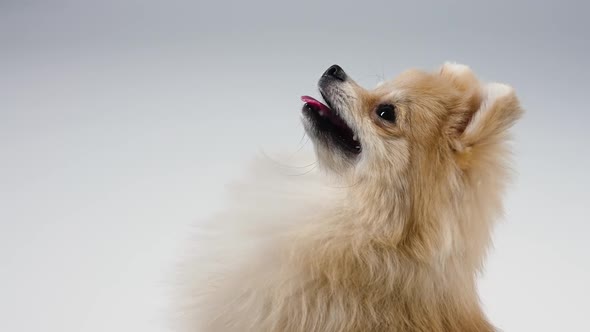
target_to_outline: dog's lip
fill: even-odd
[[[305,95],[301,97],[302,101],[307,104],[313,108],[316,108],[321,114],[325,116],[329,116],[332,112],[332,110],[326,105],[314,98],[310,96]]]
[[[337,131],[333,133],[341,143],[348,147],[348,149],[356,153],[360,153],[361,149],[361,145],[354,130],[337,114],[337,111],[333,110],[330,106],[323,103],[312,97],[306,95],[301,97],[301,100],[305,103],[303,107],[302,111],[309,114],[314,113],[318,114],[322,118],[330,123]]]
[[[335,125],[341,128],[346,129],[352,131],[352,130],[337,113],[333,111],[331,107],[325,104],[310,96],[305,95],[300,98],[304,103],[305,101],[304,110],[312,111],[315,110],[322,116],[329,119]]]

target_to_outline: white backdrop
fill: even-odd
[[[505,331],[590,331],[588,320],[590,267],[589,224],[589,153],[588,64],[588,5],[580,1],[477,2],[469,1],[396,3],[392,1],[355,3],[346,1],[281,3],[277,1],[182,2],[178,1],[7,1],[0,3],[0,330],[13,332],[60,331],[167,331],[161,315],[171,266],[189,226],[220,207],[224,184],[238,175],[243,163],[260,151],[298,151],[303,130],[299,122],[300,94],[313,94],[318,76],[335,62],[368,87],[409,67],[433,69],[446,60],[468,63],[482,78],[507,82],[515,87],[528,113],[515,129],[518,178],[507,197],[507,217],[497,230],[495,244],[480,288],[487,313]],[[312,150],[308,142],[302,151]]]

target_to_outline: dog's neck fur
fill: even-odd
[[[461,220],[460,215],[478,216],[478,213],[464,210],[477,208],[477,200],[468,204],[460,197],[454,197],[449,192],[450,184],[430,179],[412,179],[412,174],[407,174],[405,182],[382,177],[357,179],[339,212],[347,214],[346,220],[352,220],[344,239],[323,239],[325,252],[313,252],[313,265],[318,271],[310,271],[313,276],[329,276],[323,281],[330,287],[346,287],[350,295],[360,297],[352,303],[366,302],[369,310],[375,309],[374,315],[385,312],[379,319],[387,330],[404,331],[494,331],[493,327],[486,319],[480,307],[476,286],[476,276],[489,241],[489,228],[473,227],[469,220]],[[452,211],[456,208],[463,209],[462,213],[442,215],[434,207],[445,205],[440,211]],[[442,176],[443,181],[455,181],[452,177]],[[424,187],[426,183],[439,183],[435,186]]]

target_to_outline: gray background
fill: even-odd
[[[468,64],[484,79],[506,82],[515,87],[528,114],[515,129],[518,178],[507,195],[507,219],[497,228],[495,245],[480,287],[485,308],[492,320],[506,331],[590,331],[588,320],[590,267],[589,222],[589,137],[590,113],[588,109],[589,5],[583,1],[498,1],[400,2],[300,1],[285,3],[278,1],[65,1],[1,0],[0,13],[0,331],[167,331],[161,315],[166,295],[167,275],[190,224],[219,208],[224,184],[238,175],[245,161],[261,151],[298,151],[303,130],[299,122],[300,94],[316,94],[315,82],[324,69],[336,62],[361,83],[370,86],[409,67],[433,69],[448,59]]]

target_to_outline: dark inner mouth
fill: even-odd
[[[340,147],[346,151],[356,154],[361,153],[361,144],[353,130],[352,130],[340,116],[336,110],[332,107],[326,98],[322,98],[325,100],[326,104],[323,103],[310,96],[302,96],[301,98],[305,103],[303,107],[304,115],[308,117],[313,122],[318,133],[324,135],[329,138]]]

